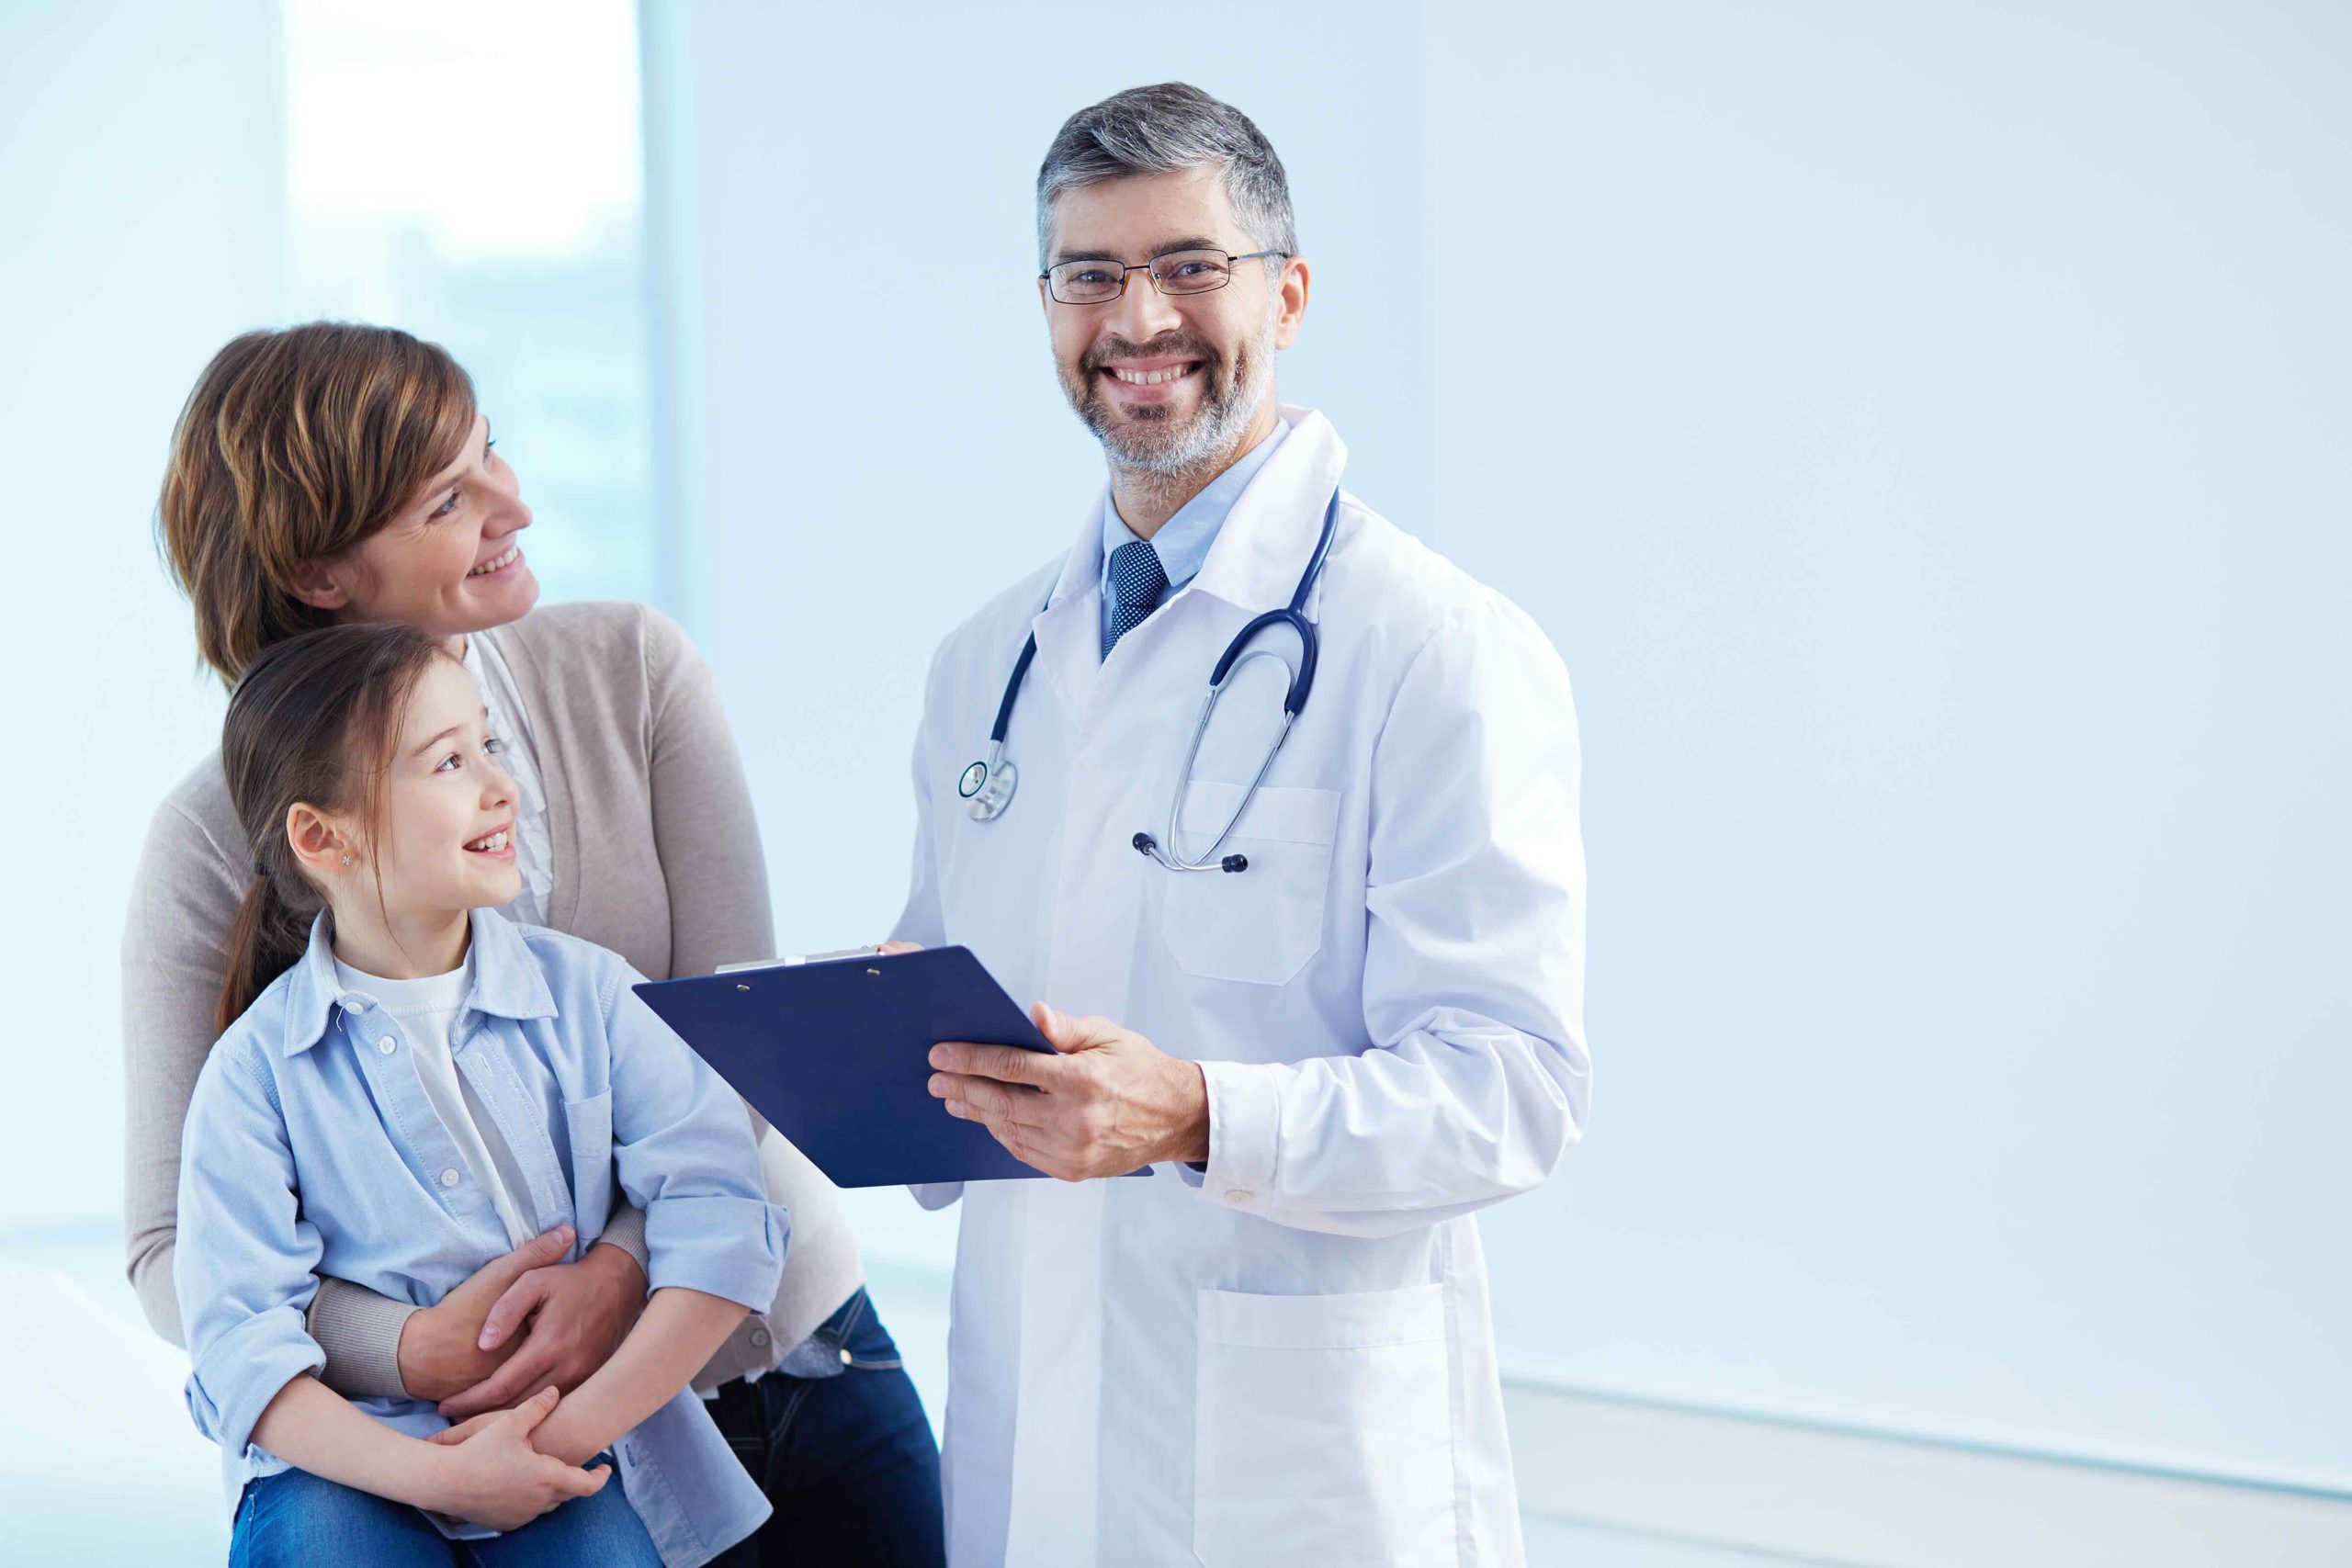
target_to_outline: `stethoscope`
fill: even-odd
[[[1287,606],[1257,615],[1232,639],[1214,667],[1207,694],[1195,724],[1170,806],[1165,849],[1149,833],[1138,831],[1131,840],[1132,847],[1169,870],[1244,872],[1250,863],[1242,853],[1217,855],[1250,805],[1312,692],[1318,651],[1318,634],[1303,611],[1335,538],[1339,493],[1336,489],[1327,507],[1317,544]],[[1291,677],[1284,701],[1283,721],[1244,795],[1207,849],[1198,858],[1184,858],[1176,843],[1177,816],[1213,713],[1234,671],[1252,659],[1270,659],[1283,665]],[[958,778],[958,792],[974,821],[992,821],[1007,808],[1018,785],[1018,769],[1003,756],[1005,739],[1017,696],[1038,647],[1033,631],[1015,663],[996,714],[988,759],[972,762]],[[1294,670],[1275,652],[1249,647],[1261,633],[1278,626],[1290,626],[1300,638],[1300,659]]]

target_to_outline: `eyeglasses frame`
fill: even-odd
[[[1065,300],[1053,291],[1051,266],[1036,276],[1046,287],[1047,296],[1053,302],[1080,308],[1113,304],[1124,299],[1131,273],[1142,269],[1150,276],[1153,288],[1166,298],[1188,298],[1218,291],[1230,285],[1232,265],[1241,261],[1270,258],[1293,259],[1293,254],[1272,250],[1239,254],[1206,248],[1194,247],[1157,256],[1143,264],[1120,264],[1106,258],[1078,258],[1100,265],[1119,265],[1122,269],[1117,291],[1102,299],[1084,301]],[[1224,281],[1210,288],[1172,293],[1162,285],[1155,269],[1159,262],[1175,256],[1223,254],[1227,267]]]

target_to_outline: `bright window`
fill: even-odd
[[[399,326],[445,344],[466,366],[536,515],[529,548],[548,599],[670,599],[654,541],[641,239],[640,123],[636,15],[628,0],[515,0],[492,7],[439,0],[389,6],[364,0],[285,0],[291,319],[349,318]]]

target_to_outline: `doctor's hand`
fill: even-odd
[[[953,1116],[981,1122],[1015,1157],[1046,1174],[1069,1182],[1122,1175],[1149,1164],[1176,1160],[1205,1161],[1209,1152],[1208,1102],[1204,1079],[1197,1064],[1162,1053],[1143,1036],[1100,1017],[1072,1018],[1038,1002],[1031,1016],[1057,1055],[1007,1046],[949,1042],[932,1048],[930,1090]]]

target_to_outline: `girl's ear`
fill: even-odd
[[[332,612],[348,608],[351,603],[350,588],[345,581],[349,574],[349,568],[314,561],[302,564],[294,570],[290,590],[294,596],[315,609]]]
[[[306,803],[298,803],[288,808],[285,829],[290,845],[299,861],[314,880],[325,886],[358,863],[358,851],[353,837],[338,819]]]

